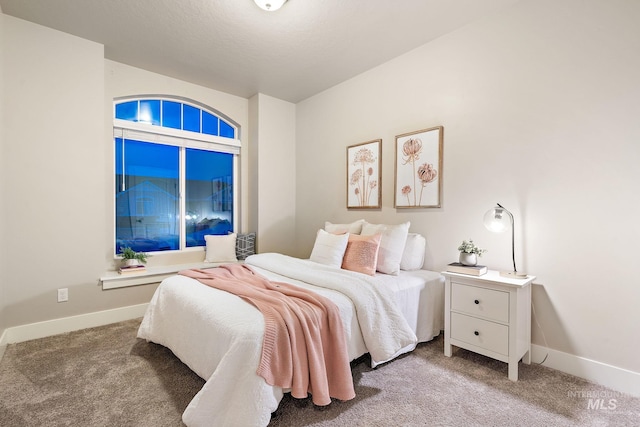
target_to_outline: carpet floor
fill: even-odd
[[[310,426],[569,426],[640,426],[640,399],[629,396],[543,366],[519,364],[519,382],[508,381],[506,364],[460,349],[450,358],[443,356],[443,340],[441,336],[430,342],[420,344],[416,350],[376,369],[371,369],[366,356],[352,363],[357,398],[345,402],[335,401],[327,407],[316,407],[307,399],[293,399],[287,393],[269,425],[275,427]],[[22,427],[43,426],[182,426],[181,414],[204,383],[166,348],[135,338],[140,319],[9,345],[0,364],[0,426]]]

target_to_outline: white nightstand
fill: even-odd
[[[536,276],[529,276],[525,279],[511,279],[500,276],[499,272],[491,270],[481,276],[476,276],[445,272],[441,273],[446,277],[445,292],[445,339],[444,352],[449,358],[452,354],[452,346],[460,347],[508,363],[508,376],[511,381],[518,381],[518,363],[521,358],[526,365],[531,363],[531,284]]]

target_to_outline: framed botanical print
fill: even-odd
[[[439,126],[396,136],[395,159],[395,198],[394,207],[399,208],[439,208],[441,204],[442,182],[443,127]]]
[[[382,140],[379,139],[347,147],[347,209],[356,209],[381,208],[381,146]]]

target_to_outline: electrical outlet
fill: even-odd
[[[58,289],[58,299],[57,297],[58,302],[67,302],[68,300],[68,288],[60,288],[62,289]]]

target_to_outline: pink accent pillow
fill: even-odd
[[[366,236],[349,234],[347,246],[342,263],[342,269],[363,273],[369,275],[374,275],[376,271],[377,261],[379,248],[382,235],[378,234]]]

